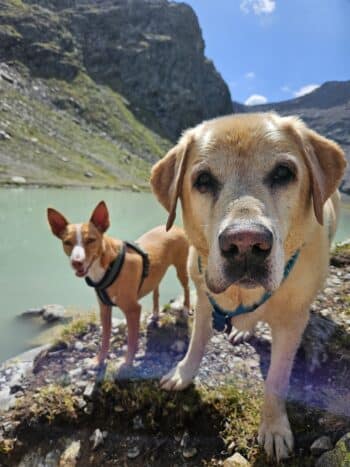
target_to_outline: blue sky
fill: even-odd
[[[185,0],[192,7],[198,16],[206,45],[205,55],[213,60],[216,67],[229,86],[233,99],[242,102],[268,101],[273,102],[292,98],[328,80],[350,80],[350,0]],[[251,97],[255,95],[261,96],[260,99]]]

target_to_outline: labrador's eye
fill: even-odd
[[[96,238],[89,238],[86,240],[86,244],[91,244],[95,242],[96,240]]]
[[[209,192],[215,193],[217,191],[218,187],[218,183],[216,179],[208,172],[203,172],[198,175],[196,179],[195,178],[194,186],[201,194]]]
[[[288,166],[284,165],[280,165],[276,166],[270,174],[268,178],[271,187],[275,187],[287,185],[289,182],[293,181],[296,177],[295,173]]]

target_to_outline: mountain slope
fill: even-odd
[[[350,195],[350,81],[339,82],[333,81],[325,83],[315,90],[308,94],[295,99],[275,103],[256,106],[247,106],[237,103],[233,103],[235,112],[254,112],[274,110],[283,115],[290,115],[295,114],[300,116],[311,128],[325,136],[337,141],[345,151],[349,163],[345,177],[340,189]]]

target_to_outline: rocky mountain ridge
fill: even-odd
[[[350,195],[350,81],[331,81],[323,84],[313,92],[297,98],[280,102],[255,106],[248,106],[235,102],[233,104],[235,112],[250,112],[269,111],[274,110],[283,115],[299,115],[311,128],[325,136],[330,138],[339,143],[345,152],[349,163],[346,174],[341,186],[342,191]]]

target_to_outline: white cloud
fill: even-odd
[[[245,73],[245,78],[250,79],[254,79],[255,77],[255,73],[252,71],[250,72]]]
[[[253,11],[256,15],[266,14],[270,14],[275,10],[276,6],[276,0],[242,0],[240,6],[241,11],[242,11],[247,14]]]
[[[321,85],[315,84],[310,84],[302,87],[298,90],[294,92],[294,96],[297,97],[303,96],[304,95],[310,93],[319,87]]]
[[[245,105],[259,105],[267,103],[267,98],[264,96],[256,94],[252,94],[245,102]]]

